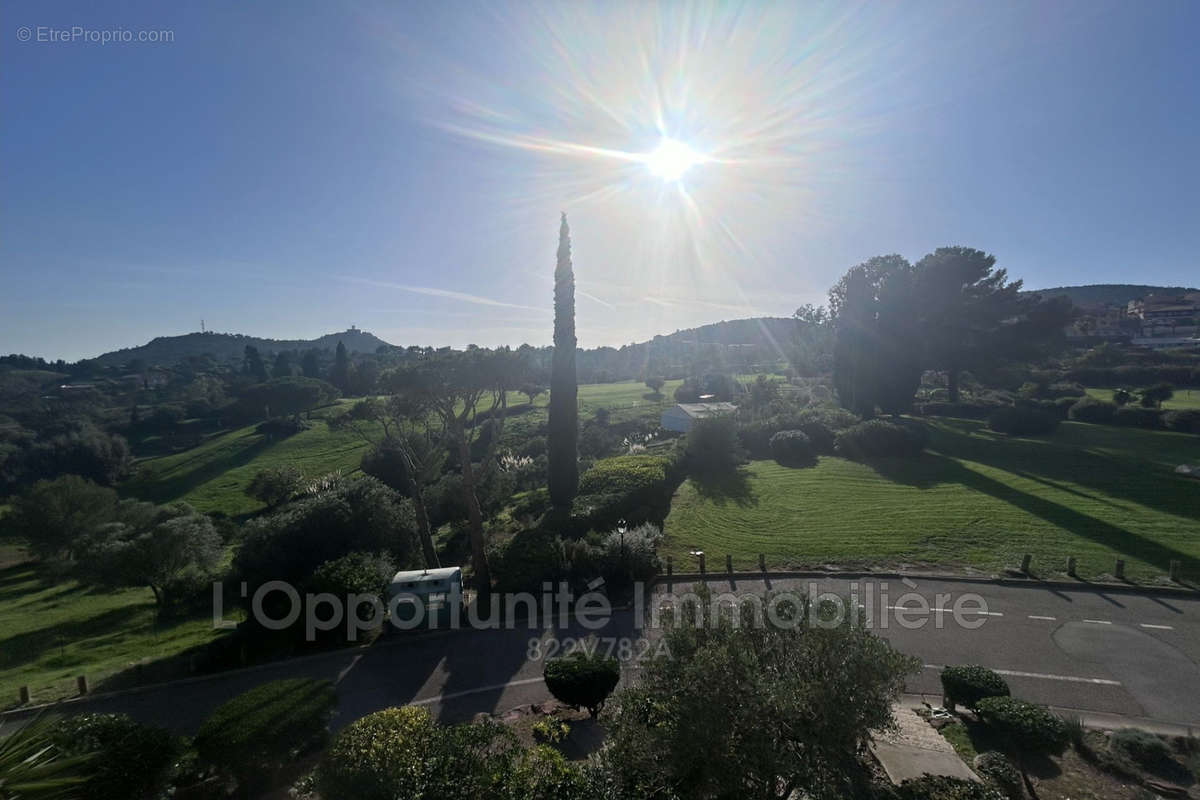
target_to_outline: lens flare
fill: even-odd
[[[651,173],[667,181],[677,181],[692,167],[703,162],[705,158],[685,143],[674,139],[667,138],[662,140],[658,147],[646,157],[646,164]]]

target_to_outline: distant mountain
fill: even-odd
[[[1197,291],[1195,288],[1124,284],[1097,284],[1093,285],[1055,287],[1046,289],[1032,290],[1045,297],[1066,296],[1076,305],[1122,305],[1150,294],[1178,294]]]
[[[381,346],[391,346],[372,334],[355,328],[343,332],[328,334],[312,340],[278,340],[254,337],[238,334],[195,332],[179,336],[157,337],[145,345],[108,352],[93,360],[103,366],[118,366],[139,358],[147,364],[169,366],[189,357],[209,355],[220,362],[241,359],[247,345],[256,347],[263,356],[284,351],[316,349],[321,350],[334,350],[341,341],[350,352],[374,352]]]

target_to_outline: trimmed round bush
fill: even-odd
[[[620,678],[619,662],[614,658],[605,657],[595,652],[591,654],[577,652],[568,656],[551,660],[546,663],[544,676],[547,687],[553,696],[561,702],[575,708],[585,707],[593,718],[598,715],[605,701],[615,688]]]
[[[501,592],[525,592],[540,593],[543,582],[560,580],[564,571],[563,543],[561,538],[548,530],[528,529],[517,533],[506,543],[497,547],[489,557],[496,583],[497,590]]]
[[[233,774],[243,788],[260,788],[269,783],[272,771],[285,762],[323,739],[336,704],[336,694],[330,681],[310,679],[288,679],[269,682],[237,696],[218,707],[202,724],[192,744],[202,759]]]
[[[985,667],[977,665],[946,666],[941,673],[941,680],[947,704],[951,709],[959,703],[974,710],[982,699],[990,697],[1010,697],[1010,690],[1005,680],[997,673]]]
[[[1012,436],[1035,435],[1044,435],[1053,433],[1059,424],[1060,420],[1056,413],[1025,407],[1009,407],[995,410],[988,418],[988,426],[991,430]]]
[[[977,773],[993,783],[1000,789],[1009,800],[1022,800],[1025,796],[1020,772],[1004,754],[992,750],[978,755],[974,760],[974,768]]]
[[[53,743],[67,757],[96,753],[89,776],[80,788],[79,796],[88,800],[136,800],[158,797],[171,777],[175,760],[182,750],[182,742],[166,730],[141,724],[124,714],[85,714],[58,721],[52,734]]]
[[[1060,754],[1070,741],[1066,723],[1044,706],[1003,696],[994,696],[981,699],[975,708],[985,721],[1006,743],[1014,752],[1023,753]]]
[[[413,766],[424,762],[431,741],[436,735],[436,727],[428,710],[422,707],[407,706],[399,708],[390,708],[369,714],[355,721],[338,734],[325,754],[316,772],[315,783],[322,797],[332,800],[386,800],[419,794],[421,787],[417,785],[421,772]]]
[[[1149,732],[1132,728],[1126,728],[1115,731],[1109,744],[1113,750],[1125,756],[1143,768],[1152,769],[1170,760],[1171,756],[1170,748],[1164,740]]]
[[[876,419],[860,423],[842,432],[837,436],[836,449],[838,454],[848,458],[860,460],[883,457],[912,457],[917,455],[924,449],[928,436],[927,430],[923,426],[914,424],[904,424]]]
[[[1070,420],[1095,424],[1111,424],[1114,415],[1118,407],[1113,403],[1103,401],[1090,397],[1084,397],[1069,408],[1068,416]]]
[[[770,440],[770,451],[775,460],[782,465],[793,466],[812,464],[815,460],[815,455],[810,438],[803,432],[799,430],[786,430],[774,434]]]
[[[1163,414],[1163,424],[1169,430],[1186,433],[1200,434],[1200,410],[1172,410]]]

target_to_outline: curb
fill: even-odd
[[[1048,588],[1081,591],[1100,591],[1144,595],[1156,594],[1200,598],[1200,590],[1182,586],[1142,586],[1123,583],[1088,581],[1041,580],[1033,578],[964,575],[951,573],[847,571],[829,570],[784,570],[780,571],[674,573],[670,576],[660,575],[653,578],[652,586],[670,582],[743,580],[798,579],[806,578],[835,580],[870,579],[948,581],[1022,588]]]

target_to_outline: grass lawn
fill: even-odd
[[[204,643],[216,635],[209,617],[158,624],[151,590],[129,589],[109,592],[87,588],[68,578],[59,578],[41,563],[16,560],[16,547],[0,545],[0,709],[17,704],[19,686],[29,685],[35,702],[46,702],[75,694],[75,676],[86,673],[94,691],[105,689],[105,682],[121,681],[120,673],[134,669],[135,665],[161,659]]]
[[[1173,558],[1182,560],[1185,577],[1200,578],[1200,484],[1172,474],[1176,464],[1197,459],[1200,439],[1183,434],[1065,422],[1051,438],[1010,438],[990,432],[979,421],[935,420],[930,451],[915,460],[890,460],[870,465],[824,456],[815,468],[785,468],[771,461],[755,461],[724,486],[703,486],[689,480],[680,488],[665,526],[666,539],[659,551],[673,556],[679,571],[695,569],[689,550],[704,549],[710,569],[723,569],[725,553],[733,554],[735,569],[753,569],[761,552],[775,568],[825,565],[925,565],[995,571],[1018,564],[1022,553],[1033,553],[1035,572],[1045,575],[1064,571],[1067,555],[1077,555],[1081,577],[1111,573],[1117,555],[1127,558],[1127,575],[1138,580],[1160,578]]]
[[[1174,397],[1163,403],[1163,408],[1169,410],[1200,409],[1200,388],[1176,388]],[[1086,392],[1090,396],[1100,400],[1111,402],[1113,390],[1108,388],[1087,388]]]

